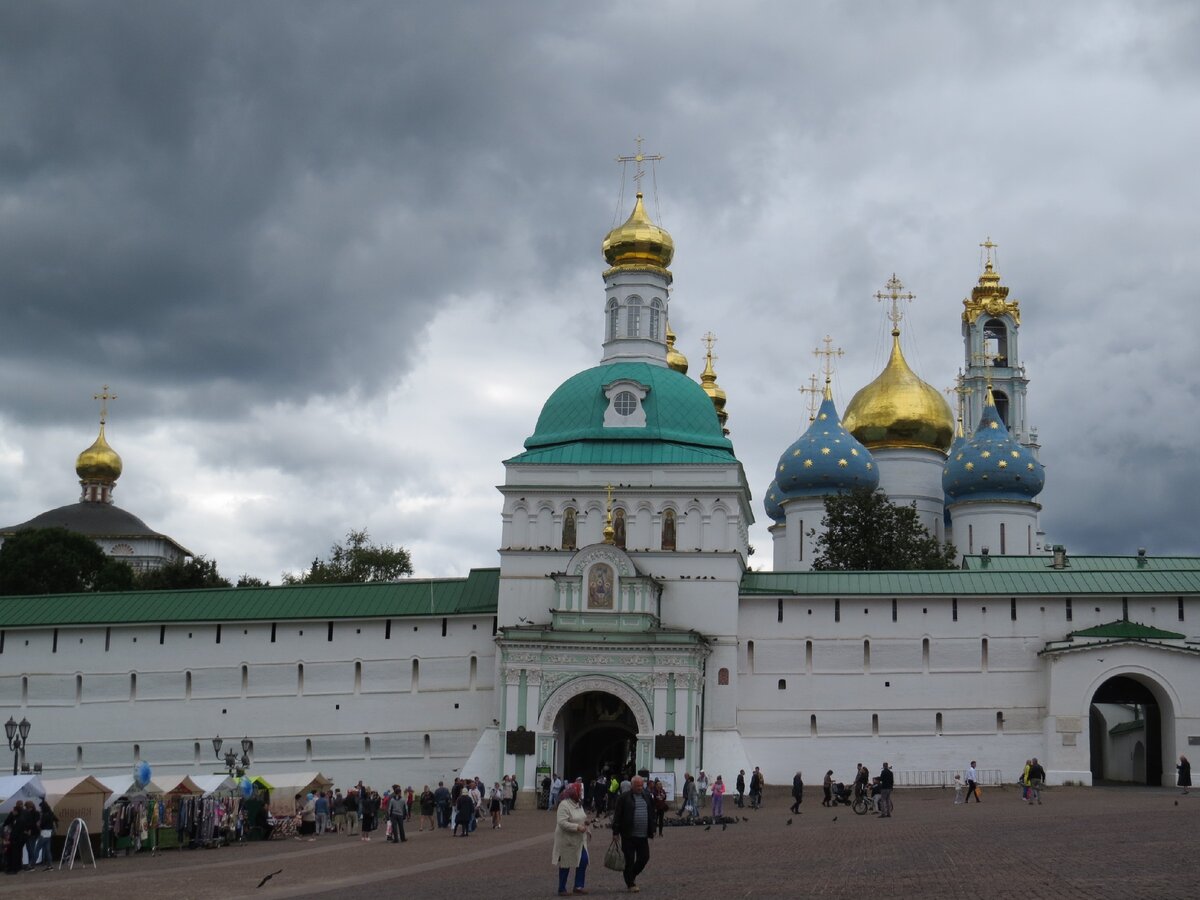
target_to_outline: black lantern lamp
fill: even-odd
[[[14,753],[13,776],[17,775],[20,753],[26,747],[31,724],[25,717],[18,724],[11,716],[5,724],[5,729],[9,747]]]

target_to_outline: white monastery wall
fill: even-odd
[[[904,598],[888,599],[783,597],[742,598],[740,608],[736,722],[751,763],[765,768],[769,782],[784,783],[797,768],[818,785],[828,767],[840,778],[851,778],[854,762],[863,761],[875,772],[885,758],[898,770],[960,769],[975,757],[982,768],[1003,770],[1008,780],[1026,757],[1038,756],[1058,772],[1058,780],[1088,780],[1087,706],[1103,678],[1062,688],[1065,677],[1055,676],[1053,691],[1080,700],[1069,712],[1072,723],[1082,719],[1083,729],[1064,760],[1051,709],[1051,662],[1038,655],[1049,641],[1061,641],[1069,633],[1124,617],[1166,630],[1185,631],[1177,602],[1162,598],[1033,597],[1011,598]],[[1180,701],[1170,703],[1181,729],[1198,732],[1194,711]],[[1163,745],[1174,749],[1176,738],[1164,726]],[[1192,661],[1179,658],[1180,672]]]
[[[218,770],[210,739],[218,734],[234,742],[247,735],[256,742],[252,771],[318,769],[343,784],[361,778],[376,784],[435,782],[459,769],[493,715],[495,655],[491,615],[447,617],[440,617],[334,621],[331,641],[328,622],[225,623],[217,644],[217,625],[63,627],[56,629],[7,630],[0,656],[0,690],[34,726],[25,761],[41,761],[48,778],[75,772],[125,774],[142,758],[156,767],[205,772]]]

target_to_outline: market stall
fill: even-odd
[[[307,793],[330,789],[333,782],[318,771],[295,773],[264,773],[256,776],[251,780],[258,790],[265,793],[267,819],[271,823],[271,837],[286,837],[296,834],[295,819],[297,808],[297,797],[305,797]]]
[[[112,790],[99,779],[90,775],[59,779],[50,779],[42,782],[47,803],[58,818],[60,835],[65,833],[67,827],[74,819],[82,819],[86,827],[94,852],[101,848],[105,805],[112,794]]]
[[[160,774],[157,779],[163,788],[160,807],[161,811],[156,832],[156,845],[163,848],[174,848],[191,844],[196,820],[192,813],[205,792],[189,774],[175,775]]]

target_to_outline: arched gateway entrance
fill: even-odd
[[[647,707],[641,697],[627,685],[617,679],[601,676],[590,676],[576,679],[559,688],[549,699],[542,712],[541,729],[554,735],[553,769],[569,779],[581,776],[587,783],[601,772],[628,774],[636,770],[638,763],[639,735],[644,737],[652,733],[652,724]]]
[[[1109,678],[1096,689],[1089,706],[1090,766],[1094,783],[1106,782],[1131,783],[1158,786],[1163,784],[1163,718],[1173,716],[1169,700],[1153,682],[1135,675],[1125,674]]]
[[[583,776],[586,781],[603,772],[627,774],[635,769],[637,734],[636,721],[628,706],[619,698],[601,691],[593,691],[572,697],[562,708],[555,723],[555,732],[559,734],[563,751],[563,771],[570,776]]]

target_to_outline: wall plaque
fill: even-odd
[[[520,726],[515,730],[511,730],[506,733],[506,753],[510,755],[535,755],[535,732],[527,730],[524,726]]]
[[[668,730],[665,734],[655,736],[655,757],[662,759],[682,759],[685,755],[685,736],[677,735],[672,731]]]

